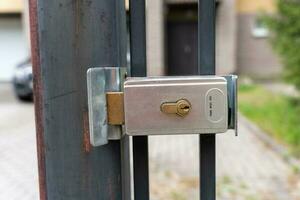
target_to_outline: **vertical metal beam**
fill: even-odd
[[[215,75],[215,0],[199,0],[198,17],[198,69],[199,74],[204,75]],[[208,135],[200,135],[200,187],[200,200],[215,200],[216,196],[216,170],[215,161],[216,157],[215,152],[215,134]]]
[[[145,0],[130,0],[130,40],[131,62],[131,74],[132,76],[141,77],[147,76],[146,63],[146,40],[145,11]]]
[[[130,0],[130,38],[131,60],[131,76],[138,77],[142,77],[146,76],[146,38],[145,15],[145,0]],[[148,154],[148,136],[137,136],[133,138],[133,156],[134,178],[134,199],[138,200],[142,199],[145,200],[149,199],[149,177]]]
[[[121,146],[121,168],[122,190],[122,200],[131,200],[131,185],[132,187],[131,180],[131,169],[130,156],[131,158],[130,151],[130,140],[129,136],[126,136],[122,138],[120,142]],[[118,1],[117,7],[117,11],[116,16],[117,15],[116,19],[118,23],[117,24],[120,42],[122,43],[121,48],[119,50],[121,61],[118,65],[122,67],[127,67],[127,42],[128,38],[127,29],[127,22],[125,5],[124,1]],[[123,83],[124,80],[120,81]]]
[[[121,20],[125,18],[124,1],[99,0],[83,1],[72,1],[58,0],[54,1],[42,0],[30,0],[30,10],[32,46],[32,56],[34,80],[34,94],[36,115],[39,170],[41,199],[46,200],[58,200],[62,199],[83,200],[106,199],[121,199],[121,192],[120,141],[110,141],[108,145],[96,148],[91,147],[89,143],[88,117],[86,83],[86,72],[89,67],[96,66],[126,66],[126,34],[125,23]]]
[[[130,157],[131,159],[130,148],[130,140],[129,136],[124,136],[121,140],[121,164],[122,182],[122,200],[132,200],[132,192],[131,188],[132,184],[131,177],[131,163]]]
[[[33,67],[34,79],[34,96],[35,118],[36,130],[37,152],[38,162],[39,182],[40,200],[47,200],[46,181],[46,176],[45,155],[44,132],[44,127],[42,118],[44,114],[43,111],[43,94],[42,81],[40,63],[40,57],[38,31],[37,0],[30,0],[29,3],[30,22],[31,52],[31,58]]]

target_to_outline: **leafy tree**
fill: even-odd
[[[265,16],[263,20],[272,33],[271,42],[276,52],[280,55],[282,62],[284,66],[284,75],[287,81],[295,85],[300,90],[300,0],[276,0],[277,10],[276,14]]]

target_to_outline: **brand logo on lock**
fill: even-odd
[[[205,103],[205,112],[206,118],[210,121],[215,123],[219,122],[223,119],[225,114],[224,105],[225,96],[223,92],[219,89],[215,88],[211,88],[206,94]]]

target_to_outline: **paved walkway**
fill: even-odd
[[[235,137],[233,132],[217,135],[217,187],[218,199],[227,200],[296,200],[300,199],[300,176],[295,171],[295,169],[290,166],[278,155],[256,137],[251,131],[247,125],[248,121],[243,118],[239,120],[239,136]],[[153,178],[151,182],[151,187],[154,192],[153,199],[170,199],[170,197],[178,195],[182,199],[199,199],[199,194],[197,190],[199,185],[198,180],[198,136],[157,136],[151,138],[150,143],[151,175]],[[167,193],[160,190],[162,188],[166,188]],[[187,188],[195,188],[188,191]],[[168,186],[168,182],[172,183]]]
[[[0,200],[38,200],[38,186],[37,163],[36,151],[35,132],[33,107],[33,103],[20,103],[12,96],[11,87],[0,88]]]
[[[292,85],[280,82],[268,82],[266,83],[260,84],[267,89],[275,93],[283,94],[288,96],[295,97],[299,97],[300,95],[296,88]]]
[[[286,163],[274,152],[257,138],[252,129],[245,125],[248,123],[242,119],[240,123],[239,137],[235,137],[233,133],[229,132],[217,136],[217,152],[218,200],[300,200],[300,177],[294,172],[297,170],[291,167]],[[34,130],[33,105],[29,104],[19,103],[12,97],[10,88],[5,90],[0,88],[0,200],[38,200],[38,185],[35,135]],[[198,136],[153,136],[150,140],[151,193],[151,200],[190,200],[199,199],[198,188]]]

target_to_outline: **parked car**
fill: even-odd
[[[13,79],[13,84],[15,93],[18,98],[23,101],[32,101],[33,97],[33,83],[32,68],[31,59],[26,59],[25,61],[17,65],[14,72]]]

